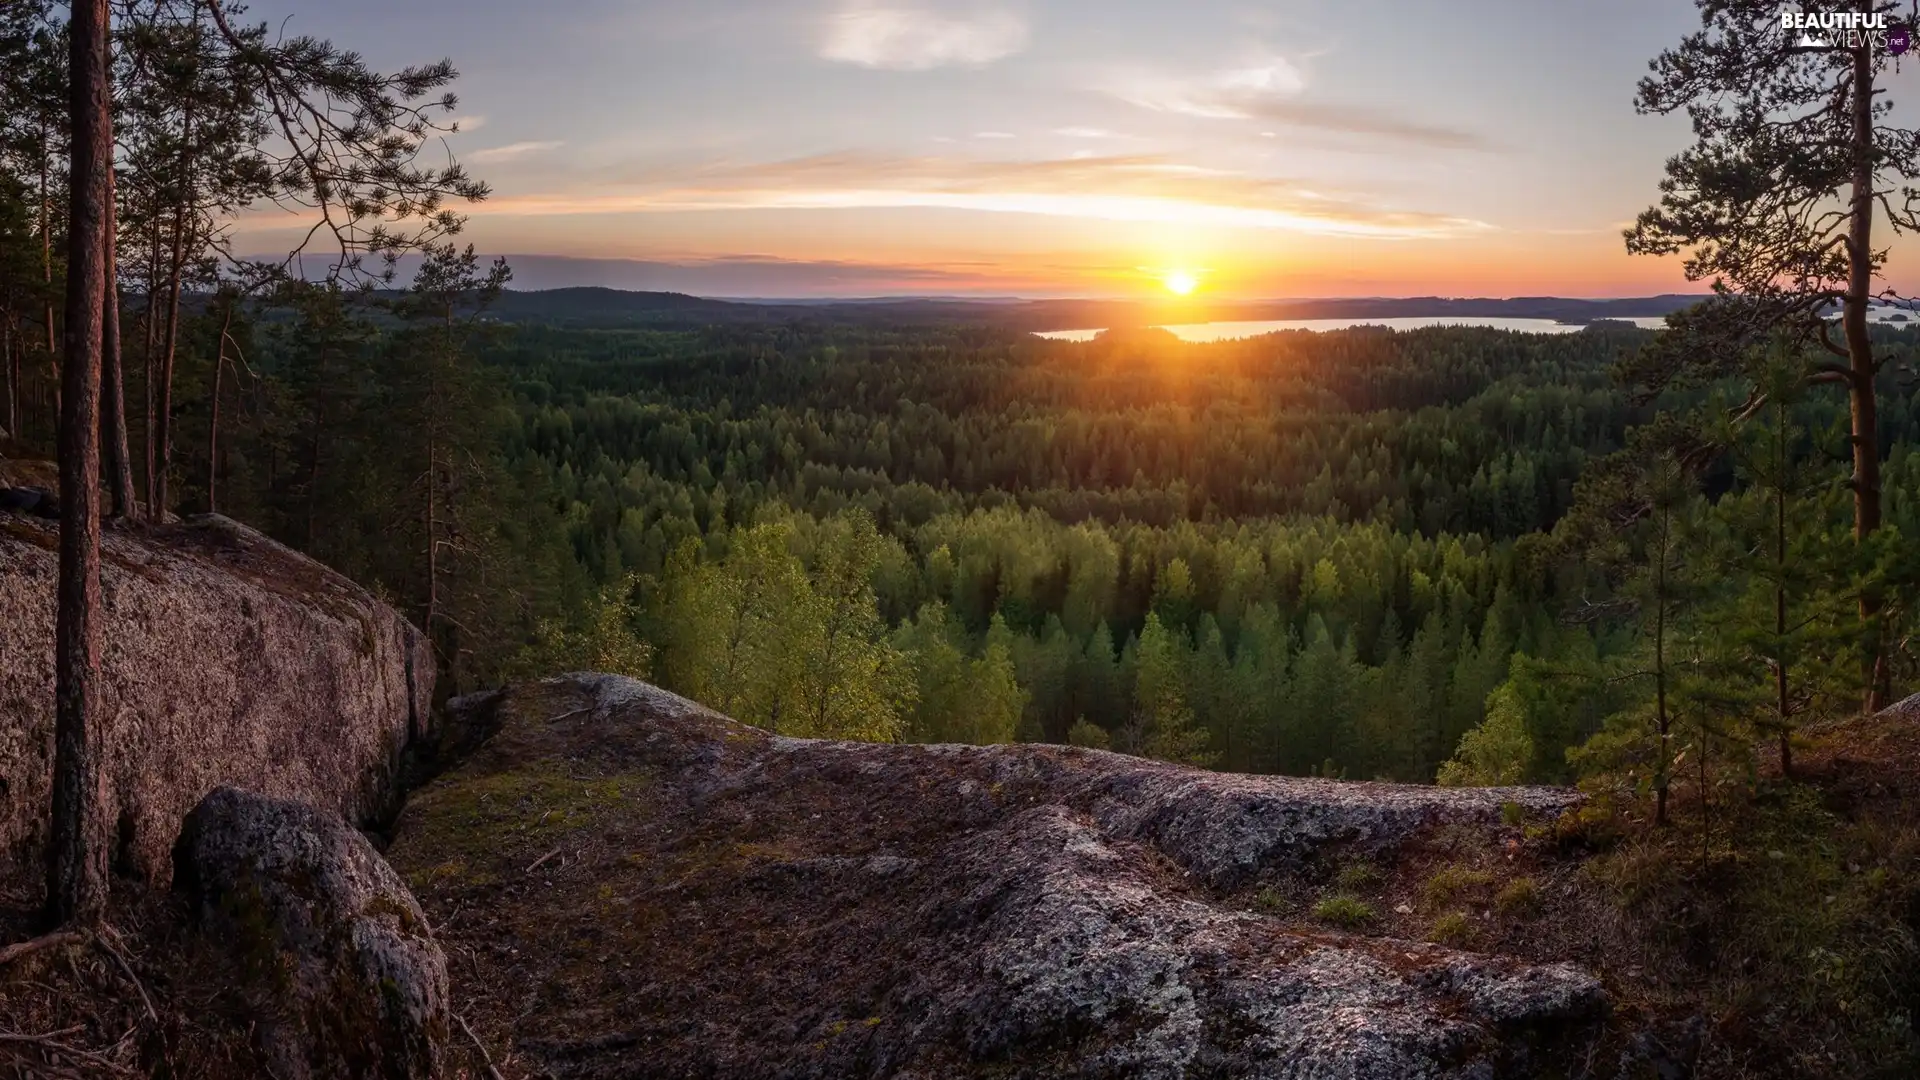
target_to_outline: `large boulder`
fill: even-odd
[[[362,835],[341,821],[307,806],[223,787],[208,794],[186,819],[175,854],[174,889],[189,898],[205,936],[232,954],[246,996],[257,1011],[260,1047],[281,1080],[426,1080],[437,1075],[450,1027],[446,963],[418,905],[404,883]]]
[[[425,638],[394,610],[340,574],[224,517],[205,516],[166,526],[114,525],[102,536],[101,682],[96,713],[100,770],[100,829],[119,871],[164,885],[179,823],[210,789],[223,784],[306,802],[357,822],[381,819],[393,809],[405,755],[429,735],[434,665]],[[31,514],[0,511],[0,878],[37,873],[45,843],[51,790],[57,523]]]

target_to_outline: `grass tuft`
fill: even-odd
[[[1372,907],[1363,901],[1350,895],[1337,894],[1320,900],[1313,909],[1313,915],[1316,920],[1350,930],[1359,928],[1373,922],[1375,915]]]

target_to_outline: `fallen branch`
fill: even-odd
[[[525,873],[530,874],[562,851],[560,847],[556,847],[540,857],[527,867]]]
[[[481,1055],[486,1071],[491,1080],[504,1080],[502,1075],[495,1066],[485,1045],[478,1038],[460,1015],[456,1013],[453,1017],[462,1031],[472,1042]]]
[[[9,1043],[37,1045],[55,1053],[63,1054],[101,1066],[120,1074],[137,1075],[133,1069],[98,1054],[57,1041],[57,1037],[80,1031],[82,1027],[74,1027],[58,1031],[35,1035],[0,1032],[0,1043]]]
[[[113,961],[117,964],[134,986],[142,1001],[148,1017],[155,1023],[159,1023],[159,1018],[148,994],[116,940],[118,934],[109,926],[102,926],[102,934],[96,935],[96,940]]]
[[[11,945],[0,949],[0,965],[4,965],[23,956],[51,947],[78,943],[84,940],[83,934],[75,931],[60,931]]]

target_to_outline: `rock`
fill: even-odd
[[[1579,800],[1563,789],[1451,789],[1208,773],[1110,753],[1055,746],[904,746],[793,739],[741,725],[647,684],[609,675],[570,675],[465,703],[499,730],[473,757],[413,795],[388,852],[430,911],[447,914],[440,937],[475,958],[476,1011],[515,1018],[511,1029],[488,1031],[537,1074],[567,1080],[638,1076],[1147,1078],[1284,1076],[1298,1080],[1460,1079],[1553,1074],[1559,1046],[1584,1055],[1609,1008],[1599,980],[1581,968],[1302,925],[1253,909],[1250,893],[1268,883],[1314,888],[1359,855],[1385,864],[1438,830],[1504,837],[1503,803],[1551,816]],[[556,849],[567,857],[530,881],[524,868]]]
[[[228,519],[207,515],[179,524],[107,528],[102,535],[101,675],[97,711],[102,828],[118,831],[100,838],[120,872],[165,885],[179,823],[207,792],[222,784],[301,801],[359,823],[386,818],[396,809],[396,777],[408,748],[429,736],[434,666],[425,638],[387,604],[328,568]],[[57,524],[28,515],[0,514],[0,805],[0,877],[37,875],[42,859],[51,789]]]
[[[363,836],[339,820],[300,804],[222,787],[208,794],[187,818],[175,852],[174,888],[191,901],[204,934],[233,953],[249,996],[263,1012],[257,1038],[280,1080],[378,1079],[427,1080],[437,1075],[449,1032],[446,962],[412,893]]]
[[[35,487],[0,487],[0,512],[8,512],[37,515],[42,517],[55,518],[59,517],[59,504],[56,496],[46,489]]]

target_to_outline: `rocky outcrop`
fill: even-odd
[[[111,527],[102,538],[102,578],[101,821],[119,870],[165,883],[180,821],[210,789],[225,784],[305,802],[356,822],[377,816],[394,804],[397,771],[407,746],[427,734],[434,668],[423,637],[393,610],[337,573],[225,518],[204,515],[177,525]],[[52,755],[54,598],[57,567],[57,523],[26,514],[0,513],[0,874],[36,866],[45,841]]]
[[[413,796],[388,853],[434,917],[480,1037],[512,1052],[530,1074],[560,1077],[1278,1077],[1356,1080],[1543,1075],[1590,1049],[1609,1004],[1600,982],[1579,965],[1426,944],[1407,931],[1420,900],[1394,883],[1425,878],[1441,849],[1518,860],[1527,830],[1574,804],[1574,793],[1547,789],[1467,790],[1216,774],[1067,746],[899,746],[790,739],[738,724],[639,681],[578,674],[458,703],[468,725],[498,732],[470,759]],[[1320,900],[1350,893],[1347,908],[1320,910]]]
[[[298,803],[267,798],[223,787],[208,794],[185,820],[175,853],[174,889],[189,898],[205,935],[231,955],[253,1009],[260,1048],[280,1080],[427,1080],[438,1075],[449,1030],[446,963],[411,892],[362,835],[343,822]]]

